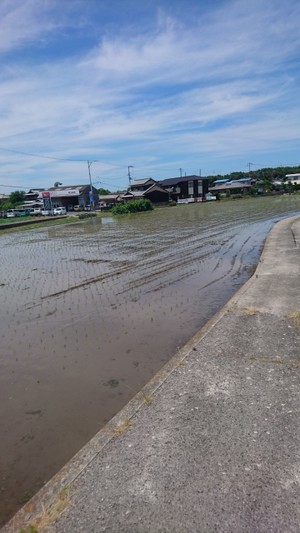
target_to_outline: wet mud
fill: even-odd
[[[280,217],[300,212],[300,196],[282,197],[190,205],[157,209],[153,212],[116,219],[110,217],[67,225],[1,235],[0,276],[0,388],[1,392],[0,413],[1,438],[0,443],[0,526],[23,504],[87,442],[161,367],[232,295],[251,275],[257,263],[264,240],[273,223]]]

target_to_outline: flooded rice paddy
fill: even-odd
[[[0,388],[1,392],[0,413],[1,434],[0,445],[0,515],[2,524],[102,427],[161,367],[233,294],[249,277],[258,261],[265,237],[275,221],[284,216],[300,212],[300,195],[160,208],[148,213],[115,219],[111,217],[65,225],[1,234],[0,277],[1,315],[0,330]]]

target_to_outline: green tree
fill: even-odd
[[[111,194],[111,191],[107,189],[101,188],[99,188],[98,191],[99,195],[102,196],[108,195]]]
[[[10,203],[16,205],[21,203],[24,202],[25,198],[25,193],[26,192],[17,190],[17,191],[12,192],[9,197],[9,199]]]

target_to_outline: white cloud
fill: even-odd
[[[247,3],[240,0],[225,3],[221,9],[211,11],[200,19],[195,18],[186,25],[160,10],[158,23],[153,33],[138,26],[132,38],[122,26],[117,34],[106,33],[100,43],[87,51],[61,58],[49,56],[29,61],[11,58],[4,66],[0,92],[0,115],[1,119],[0,146],[18,150],[70,158],[99,158],[117,166],[98,164],[99,171],[114,177],[115,170],[138,159],[140,164],[164,164],[164,160],[187,160],[193,164],[208,152],[210,158],[264,150],[271,151],[300,136],[297,72],[290,67],[300,51],[300,4],[291,0],[282,5],[277,1]],[[12,9],[7,1],[0,1],[1,24],[0,51],[10,51],[37,43],[46,36],[53,40],[59,27],[65,30],[71,25],[76,26],[75,20],[70,22],[64,11],[59,18],[58,4],[49,0],[41,4],[35,0],[16,1]],[[80,171],[77,163],[73,165],[14,156],[15,165],[11,164],[12,154],[0,152],[1,175],[47,176],[47,168],[52,178],[56,172],[61,180],[60,170],[71,182],[75,173],[79,180]]]
[[[51,32],[57,25],[46,16],[51,6],[51,2],[41,2],[37,0],[14,0],[12,3],[11,0],[2,0],[0,3],[0,53],[7,52],[20,47],[25,43],[31,43],[44,37],[45,32]]]

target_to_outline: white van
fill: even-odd
[[[66,208],[64,207],[57,207],[55,208],[54,209],[53,214],[56,215],[66,215],[67,211],[66,213]]]

